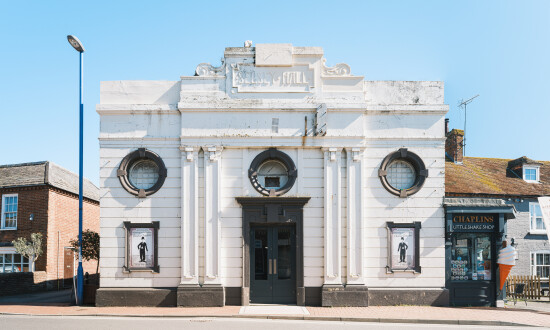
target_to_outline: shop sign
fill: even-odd
[[[480,214],[455,214],[452,218],[452,230],[455,231],[480,232],[487,232],[494,231],[496,223],[495,217],[494,215]]]

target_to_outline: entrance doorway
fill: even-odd
[[[306,300],[306,291],[304,285],[303,230],[303,207],[309,201],[310,197],[236,197],[237,202],[242,205],[243,212],[242,235],[244,241],[243,256],[243,283],[241,291],[241,302],[244,306],[253,303],[277,303],[296,304],[300,306],[305,306]],[[253,297],[250,290],[254,290]]]
[[[71,248],[64,248],[64,260],[63,283],[63,287],[67,288],[68,287],[73,287],[74,265],[75,261],[74,256],[74,250]]]
[[[251,226],[250,235],[250,303],[296,304],[296,238],[294,226]]]

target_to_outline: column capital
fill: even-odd
[[[223,149],[223,146],[203,146],[202,148],[205,153],[205,159],[207,159],[211,162],[214,162],[219,160]]]
[[[346,152],[350,155],[352,160],[355,162],[360,161],[361,159],[361,155],[365,148],[363,147],[345,147]]]
[[[179,148],[182,153],[182,157],[184,153],[185,154],[186,160],[190,162],[192,162],[198,157],[196,157],[200,148],[199,146],[183,146],[183,145],[179,147]]]
[[[330,161],[335,161],[341,153],[343,149],[343,147],[323,147],[322,149]]]

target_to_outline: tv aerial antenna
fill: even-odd
[[[466,132],[467,112],[467,105],[473,101],[473,100],[479,96],[479,94],[476,95],[466,100],[461,100],[458,106],[464,109],[464,136],[462,146],[463,151],[463,155],[464,157],[466,156],[465,152],[466,140]]]

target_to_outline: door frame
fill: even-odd
[[[250,234],[251,224],[295,224],[296,236],[296,301],[298,306],[305,306],[304,268],[303,247],[303,207],[309,201],[310,197],[237,197],[236,200],[242,207],[242,227],[243,249],[243,277],[241,295],[241,301],[242,305],[249,305],[250,299]]]

